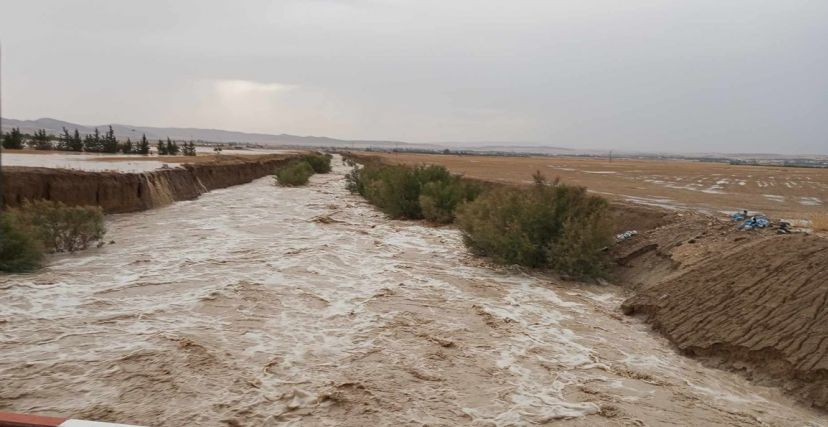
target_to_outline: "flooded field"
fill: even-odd
[[[2,157],[2,166],[11,166],[42,167],[91,171],[145,172],[167,167],[178,167],[177,163],[162,162],[157,156],[151,159],[116,161],[111,160],[118,155],[96,154],[79,154],[59,153],[37,154],[3,152]]]
[[[281,188],[268,178],[202,195],[199,199],[141,213],[108,217],[110,245],[71,256],[56,256],[49,267],[35,274],[0,276],[0,410],[48,414],[149,425],[209,425],[248,426],[287,424],[318,425],[521,425],[560,420],[567,425],[828,425],[828,417],[796,404],[776,390],[751,384],[738,375],[705,367],[679,355],[640,321],[622,316],[618,309],[622,297],[615,288],[564,282],[541,275],[489,267],[466,253],[457,230],[389,220],[344,189],[344,168],[337,157],[333,174],[313,176],[307,188]]]
[[[3,166],[14,166],[37,167],[68,169],[86,171],[113,171],[129,173],[147,172],[163,168],[169,168],[180,167],[180,163],[208,161],[230,158],[236,156],[269,155],[293,153],[291,150],[228,150],[219,156],[211,155],[212,149],[207,150],[207,147],[198,147],[199,157],[175,156],[152,156],[89,153],[43,152],[28,153],[3,151],[1,160]]]

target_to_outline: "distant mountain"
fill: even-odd
[[[116,135],[120,139],[130,138],[134,140],[140,139],[144,133],[148,139],[154,140],[170,138],[174,140],[191,140],[218,143],[242,143],[257,144],[267,146],[299,146],[356,148],[377,147],[419,148],[428,149],[440,148],[436,145],[424,144],[415,144],[397,141],[345,140],[325,137],[278,134],[249,133],[214,129],[190,128],[180,128],[172,127],[168,128],[117,124],[111,124]],[[109,124],[94,126],[82,125],[49,118],[42,118],[35,120],[19,120],[2,118],[2,131],[16,127],[25,133],[31,133],[39,129],[44,129],[49,133],[57,135],[62,133],[63,126],[72,131],[76,128],[82,135],[93,133],[95,128],[99,129],[103,134],[108,128]]]

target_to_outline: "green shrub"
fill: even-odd
[[[33,270],[40,267],[44,254],[43,246],[34,234],[30,228],[23,226],[12,212],[2,212],[0,215],[0,271],[11,272],[24,272]]]
[[[34,235],[48,252],[72,252],[88,248],[92,244],[101,240],[106,233],[102,208],[94,206],[67,206],[63,203],[43,200],[27,202],[20,208],[14,210],[14,214],[22,226],[33,231]]]
[[[481,187],[475,184],[464,182],[458,177],[454,176],[447,180],[428,182],[422,186],[419,198],[420,207],[424,218],[432,222],[439,223],[450,223],[454,221],[456,208],[467,201],[475,200],[482,191]]]
[[[488,256],[499,262],[551,269],[577,277],[604,276],[607,266],[606,256],[603,249],[612,243],[612,228],[607,200],[599,197],[588,195],[585,188],[560,184],[556,181],[548,183],[538,174],[534,187],[528,189],[500,188],[489,192],[460,208],[457,214],[457,222],[463,233],[464,241],[471,251],[479,255]]]
[[[307,161],[303,160],[301,161],[293,162],[276,170],[276,179],[278,184],[284,186],[301,186],[306,184],[314,173],[314,169]]]
[[[322,174],[328,173],[332,170],[331,161],[332,156],[329,154],[313,153],[315,154],[309,154],[304,156],[303,159],[305,161],[312,167],[314,172]]]
[[[419,206],[419,183],[410,168],[402,167],[382,167],[378,172],[375,179],[368,180],[365,191],[366,199],[392,218],[418,219],[423,217]]]
[[[376,162],[370,162],[360,168],[356,168],[346,176],[348,189],[352,192],[360,194],[392,218],[415,219],[426,219],[434,222],[447,223],[453,221],[455,208],[461,203],[471,200],[479,194],[477,186],[464,183],[458,176],[453,176],[444,166],[421,166],[413,167],[398,165],[387,165]]]

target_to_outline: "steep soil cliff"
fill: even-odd
[[[756,232],[737,232],[731,224],[687,213],[686,218],[618,245],[614,250],[619,266],[619,277],[637,293],[622,304],[624,313],[642,315],[686,354],[698,357],[715,366],[738,370],[760,383],[779,386],[813,406],[828,408],[828,239],[804,235],[777,235],[771,230]]]
[[[194,199],[206,191],[242,184],[272,173],[276,166],[292,160],[292,155],[275,155],[248,159],[237,158],[208,162],[185,164],[180,168],[158,170],[143,173],[91,172],[48,168],[4,167],[2,172],[3,184],[3,204],[10,207],[18,206],[26,200],[42,199],[59,201],[72,205],[99,205],[108,213],[120,213],[138,211],[165,205],[180,200]]]

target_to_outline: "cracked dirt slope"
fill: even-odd
[[[661,332],[686,353],[701,357],[719,366],[743,370],[760,383],[779,385],[808,404],[824,408],[828,407],[828,239],[803,235],[767,236],[758,238],[753,236],[739,244],[726,243],[719,237],[713,250],[681,272],[669,274],[659,283],[641,290],[622,305],[627,314],[643,314]],[[673,246],[672,253],[678,251],[681,246]]]

